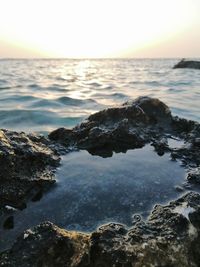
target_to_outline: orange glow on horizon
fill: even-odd
[[[172,37],[175,38],[179,35],[190,30],[196,20],[198,13],[196,6],[191,4],[191,2],[197,3],[197,0],[170,0],[166,1],[154,0],[121,0],[117,1],[111,0],[95,0],[59,0],[55,1],[23,0],[18,1],[12,0],[0,0],[2,12],[0,19],[0,39],[4,40],[20,47],[34,51],[38,51],[41,55],[51,57],[86,58],[111,57],[119,56],[130,51],[136,51]]]

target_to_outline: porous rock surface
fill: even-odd
[[[172,116],[168,107],[162,102],[160,100],[147,97],[141,97],[132,102],[127,102],[120,106],[106,109],[91,115],[87,120],[74,128],[70,130],[71,129],[60,128],[50,133],[49,138],[54,141],[70,146],[75,146],[80,149],[87,149],[91,154],[95,154],[107,156],[111,156],[113,151],[117,152],[126,150],[132,148],[138,148],[143,146],[153,138],[151,137],[156,137],[161,136],[163,131],[171,132],[170,124],[172,120]]]
[[[0,201],[0,209],[1,213],[5,210],[5,206],[9,206],[20,209],[25,207],[28,196],[32,193],[37,193],[39,190],[47,188],[55,182],[53,171],[59,162],[59,157],[54,149],[52,149],[49,142],[46,138],[38,136],[32,134],[28,135],[23,132],[19,133],[6,130],[0,130]]]
[[[25,231],[17,240],[11,249],[1,254],[0,259],[0,266],[6,266],[10,267],[19,266],[23,267],[34,266],[45,266],[92,267],[143,267],[147,266],[168,267],[195,267],[199,266],[200,260],[200,194],[191,192],[165,206],[156,205],[151,214],[146,222],[140,220],[135,222],[132,228],[127,228],[123,225],[112,223],[102,226],[95,232],[89,235],[75,232],[69,232],[59,228],[49,222],[43,223],[36,227]]]
[[[199,147],[200,143],[200,125],[196,122],[180,118],[176,116],[172,116],[170,109],[161,101],[159,99],[147,97],[140,97],[133,101],[127,102],[120,106],[106,109],[91,115],[87,120],[72,129],[60,128],[50,133],[49,136],[50,140],[64,145],[87,150],[92,154],[107,157],[112,156],[113,151],[118,152],[124,152],[129,149],[144,147],[145,144],[150,143],[154,146],[156,151],[161,155],[166,151],[174,152],[172,156],[174,158],[187,158],[191,162],[198,164],[200,163]],[[175,151],[168,146],[167,138],[172,137],[185,140],[188,143],[179,150],[177,148]]]

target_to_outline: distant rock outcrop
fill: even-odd
[[[191,60],[191,61],[183,59],[181,61],[176,64],[173,68],[175,69],[178,68],[189,68],[196,69],[200,69],[200,61],[196,61],[192,60],[194,61]]]

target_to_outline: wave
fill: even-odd
[[[6,127],[11,126],[11,128],[16,125],[19,126],[19,124],[28,126],[41,125],[49,125],[64,126],[68,126],[72,125],[72,126],[82,121],[85,116],[75,116],[69,117],[69,115],[63,116],[57,112],[48,111],[44,112],[43,110],[30,110],[24,109],[22,110],[15,109],[11,110],[0,110],[0,115],[1,127]]]
[[[90,86],[99,87],[103,86],[102,85],[101,83],[95,82],[87,82],[86,84]]]
[[[64,106],[74,106],[79,107],[85,105],[85,106],[92,105],[98,105],[98,104],[95,100],[91,99],[83,99],[85,100],[80,99],[76,99],[68,97],[64,96],[66,97],[61,97],[53,99],[39,99],[31,104],[30,103],[30,107],[35,108],[45,107],[54,108],[58,107],[62,108]]]
[[[6,84],[7,82],[8,81],[4,79],[0,79],[0,83]]]
[[[7,90],[11,89],[22,88],[22,86],[21,85],[18,85],[14,86],[0,86],[0,90]]]
[[[15,129],[18,127],[30,131],[35,128],[45,130],[53,127],[69,125],[79,121],[77,118],[81,118],[106,107],[121,103],[141,95],[148,95],[162,99],[171,107],[176,114],[194,119],[200,120],[199,113],[199,106],[200,96],[199,89],[200,85],[199,78],[199,72],[186,70],[172,70],[171,68],[176,60],[136,60],[132,59],[126,60],[104,60],[90,60],[91,68],[87,68],[85,75],[81,76],[77,74],[77,65],[83,60],[53,60],[9,60],[4,63],[0,64],[0,127],[4,127]],[[64,65],[67,69],[62,69]],[[71,115],[75,119],[70,119]]]
[[[110,94],[102,93],[96,93],[92,96],[94,97],[103,98],[110,99],[114,98],[112,99],[121,99],[123,100],[124,98],[128,98],[128,95],[127,95],[123,93],[116,93],[118,92]]]
[[[32,84],[28,85],[28,87],[35,90],[44,91],[50,91],[61,92],[65,92],[69,90],[65,87],[68,87],[68,85],[64,85],[61,87],[62,86],[55,84],[55,85],[44,87],[46,86],[41,86],[38,84]]]
[[[9,96],[5,96],[1,98],[0,99],[0,103],[3,103],[5,107],[6,106],[13,105],[13,103],[24,107],[35,108],[45,109],[48,108],[53,109],[58,108],[62,108],[66,106],[74,106],[78,107],[85,106],[89,107],[90,106],[96,106],[99,104],[93,99],[77,99],[65,96],[60,97],[52,99],[45,98],[41,98],[36,96],[30,95],[11,95]]]
[[[9,96],[0,98],[1,103],[2,102],[6,102],[6,103],[10,101],[16,102],[20,102],[33,101],[37,100],[40,98],[30,95],[11,95]]]
[[[97,102],[93,99],[76,99],[64,96],[62,97],[60,97],[56,99],[56,101],[65,105],[70,105],[77,106],[89,104],[97,104]]]

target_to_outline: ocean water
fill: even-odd
[[[2,59],[0,62],[0,128],[6,128],[19,131],[32,132],[40,132],[45,133],[50,131],[59,127],[72,127],[79,123],[90,114],[113,105],[119,104],[142,95],[147,95],[153,97],[157,97],[169,105],[174,114],[190,119],[200,121],[200,114],[199,110],[200,102],[200,71],[189,69],[172,69],[173,65],[179,60],[175,59],[100,59],[92,60],[40,59],[31,60],[25,59],[18,60]]]

